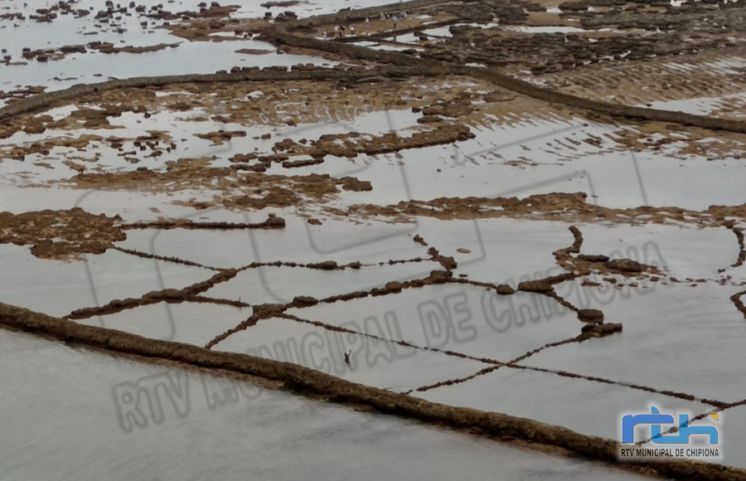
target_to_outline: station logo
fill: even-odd
[[[618,425],[620,442],[617,453],[620,460],[690,459],[699,460],[722,460],[723,455],[722,442],[722,425],[723,421],[721,413],[712,413],[703,418],[693,421],[694,425],[690,424],[692,417],[690,412],[680,411],[669,413],[663,411],[653,404],[649,404],[648,411],[625,412],[620,416]]]

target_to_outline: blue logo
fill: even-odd
[[[648,412],[623,413],[620,420],[621,443],[619,453],[620,457],[629,459],[656,458],[720,459],[722,455],[721,444],[721,415],[713,412],[704,418],[696,420],[696,425],[690,425],[691,416],[689,412],[671,413],[664,412],[655,405],[651,404]]]

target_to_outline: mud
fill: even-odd
[[[434,129],[415,133],[410,136],[403,137],[394,132],[385,134],[381,136],[361,135],[357,133],[324,135],[309,145],[303,145],[287,139],[275,145],[275,149],[279,152],[295,155],[306,155],[316,158],[322,158],[327,155],[342,157],[354,158],[360,154],[377,155],[397,152],[406,149],[413,149],[436,145],[449,144],[474,138],[473,134],[468,127],[457,124],[438,125]]]
[[[739,252],[736,261],[730,266],[733,268],[739,267],[743,265],[746,260],[746,241],[744,233],[744,229],[736,226],[734,222],[730,221],[723,221],[723,225],[727,228],[733,232],[736,237],[738,244],[739,248]]]
[[[204,268],[205,269],[218,271],[219,269],[201,264],[199,263],[171,256],[165,256],[153,254],[131,249],[115,246],[111,249],[127,254],[147,259],[151,259],[194,267]]]
[[[738,310],[743,314],[746,320],[746,305],[741,298],[746,295],[746,291],[742,291],[735,294],[730,298],[733,303]]]
[[[712,68],[713,63],[728,61],[729,59],[742,57],[744,53],[744,46],[736,44],[728,48],[685,55],[679,55],[674,59],[653,62],[642,60],[628,60],[624,62],[585,66],[581,69],[541,75],[546,86],[568,93],[581,94],[599,100],[614,98],[617,102],[631,104],[646,104],[659,100],[683,99],[733,94],[743,91],[744,80],[737,70]],[[678,65],[687,65],[688,75],[682,75]]]
[[[239,271],[263,267],[280,267],[303,268],[326,271],[341,271],[349,269],[357,270],[367,267],[393,265],[397,264],[425,262],[430,259],[418,257],[409,259],[393,259],[386,261],[382,261],[375,263],[363,263],[359,261],[354,261],[346,263],[338,263],[337,261],[329,260],[320,262],[306,263],[283,261],[259,262],[253,262],[240,268]],[[295,299],[296,304],[300,303],[304,305],[316,304],[320,301],[308,296],[301,296]]]
[[[146,222],[128,223],[122,225],[122,229],[159,229],[163,230],[180,229],[200,229],[223,230],[262,229],[284,229],[286,224],[284,219],[274,214],[270,213],[265,221],[257,223],[241,223],[219,222],[195,222],[188,219],[163,219],[155,221]]]
[[[195,134],[196,137],[212,141],[214,145],[222,145],[224,142],[229,141],[233,138],[238,137],[246,137],[246,132],[241,130],[231,131],[225,131],[221,130],[219,131],[211,132],[200,134]]]
[[[39,142],[35,142],[22,146],[12,146],[4,148],[0,148],[0,152],[4,158],[22,161],[28,156],[39,154],[48,156],[52,149],[60,147],[65,148],[71,148],[82,152],[90,143],[102,141],[103,137],[91,134],[85,134],[78,137],[68,138],[61,138]]]
[[[585,340],[593,338],[598,338],[622,332],[623,328],[622,324],[616,323],[602,323],[596,324],[594,323],[583,326],[582,331],[581,340]]]
[[[299,21],[281,22],[275,24],[264,33],[275,42],[306,48],[310,47],[318,50],[341,54],[356,58],[403,65],[418,65],[421,70],[451,70],[451,73],[464,74],[486,79],[500,86],[538,99],[602,113],[608,115],[647,120],[674,122],[707,128],[746,132],[745,122],[729,119],[720,119],[683,113],[614,104],[566,94],[539,87],[516,78],[507,76],[492,70],[469,67],[460,67],[455,72],[451,61],[438,64],[404,54],[376,51],[362,47],[294,35],[286,32],[301,30],[307,31],[321,25],[353,23],[356,19],[363,20],[377,14],[409,8],[410,12],[419,8],[432,8],[437,2],[409,2],[397,6],[393,5],[331,15],[313,17]],[[503,23],[521,22],[525,9],[532,4],[526,3],[523,7],[503,4],[469,4],[468,8],[458,8],[458,15],[465,19],[476,18],[481,21],[498,15]],[[201,16],[224,15],[231,7],[216,7],[214,12],[208,11],[202,12]],[[485,14],[484,8],[495,12]],[[525,49],[525,39],[519,44]],[[515,15],[510,14],[511,9],[515,9]],[[544,7],[536,6],[535,10],[540,10]],[[542,41],[541,45],[546,45],[547,41]],[[461,65],[469,62],[461,60]],[[526,57],[522,50],[521,56]]]
[[[509,285],[505,284],[500,284],[477,281],[467,279],[459,278],[448,279],[451,284],[452,283],[466,284],[484,288],[488,290],[492,290],[499,295],[511,295],[515,293],[515,289]]]
[[[130,45],[119,47],[110,42],[104,42],[97,41],[86,44],[76,45],[67,45],[54,49],[39,49],[33,50],[27,48],[23,49],[22,56],[25,60],[43,62],[63,60],[67,56],[75,54],[85,54],[91,52],[98,52],[106,54],[113,54],[126,53],[137,54],[155,52],[169,48],[177,48],[180,43],[173,43],[169,44],[163,43],[153,45],[136,47]]]
[[[582,222],[592,222],[633,224],[662,223],[672,222],[702,226],[722,226],[724,215],[741,219],[746,217],[746,206],[712,206],[703,212],[674,207],[658,207],[642,206],[634,208],[620,209],[610,208],[588,203],[586,193],[578,193],[558,193],[530,195],[523,198],[511,197],[486,197],[438,198],[426,201],[422,200],[402,201],[396,204],[383,206],[370,204],[359,204],[353,205],[343,211],[339,209],[328,209],[334,213],[350,216],[391,218],[397,221],[409,221],[416,216],[437,218],[442,220],[461,219],[511,218],[564,221],[569,223]],[[594,259],[580,257],[580,260]]]
[[[124,252],[150,258],[158,257],[121,248],[114,244],[127,239],[126,230],[149,229],[169,230],[175,229],[243,230],[248,229],[285,229],[285,220],[271,213],[265,221],[257,223],[197,222],[184,219],[162,219],[155,221],[124,223],[119,216],[95,215],[77,207],[67,210],[46,210],[15,214],[7,212],[0,212],[0,244],[12,244],[20,246],[30,246],[31,253],[35,256],[44,259],[69,260],[78,260],[82,254],[102,254],[111,248]],[[188,261],[166,257],[162,260],[170,260],[189,265],[195,264]]]
[[[191,41],[214,41],[237,40],[259,33],[268,27],[269,23],[266,19],[250,19],[242,21],[230,18],[231,14],[240,7],[235,5],[233,6],[203,8],[200,12],[180,12],[176,14],[169,12],[164,13],[159,17],[166,20],[181,19],[178,23],[163,25],[175,36]],[[230,35],[216,35],[222,33]]]
[[[138,298],[115,299],[102,306],[88,308],[76,309],[66,316],[67,319],[80,320],[102,315],[112,314],[142,306],[164,302],[173,303],[180,303],[189,301],[192,297],[207,291],[219,283],[226,282],[234,277],[239,272],[234,269],[222,269],[206,281],[199,282],[181,289],[165,289],[149,292]]]
[[[101,254],[118,242],[126,239],[126,235],[120,225],[121,218],[90,214],[79,207],[68,210],[49,210],[16,214],[0,211],[0,244],[11,244],[30,247],[32,254],[39,258],[50,259],[74,259],[85,253],[94,254]]]
[[[424,68],[440,67],[452,73],[471,76],[487,80],[499,86],[533,98],[549,102],[556,103],[616,117],[671,122],[712,129],[727,130],[742,133],[746,132],[746,123],[738,120],[717,118],[656,109],[617,104],[571,95],[541,87],[531,83],[504,74],[492,69],[469,67],[462,66],[479,60],[472,58],[445,59],[433,58],[418,58],[408,54],[377,51],[363,47],[316,39],[292,34],[293,29],[307,29],[308,22],[276,25],[264,32],[277,43],[309,47],[322,51],[331,52],[362,60],[370,60],[401,65],[420,65]],[[517,43],[516,55],[525,58],[526,43],[524,39]],[[326,21],[349,22],[349,17],[341,14]],[[484,46],[485,42],[480,38],[478,42],[470,39],[464,44]],[[537,44],[543,47],[556,42],[549,42],[542,38]],[[672,45],[682,45],[679,37],[668,42]],[[717,43],[710,45],[705,44],[699,48],[716,48],[721,45]],[[683,53],[679,49],[671,52],[659,52],[664,55]],[[660,45],[660,41],[656,39],[652,45]],[[618,40],[609,44],[613,46],[618,45]],[[555,58],[558,56],[549,54],[548,58]],[[500,57],[493,53],[490,58]],[[314,24],[324,21],[319,18]],[[592,45],[603,44],[603,42],[597,42]],[[446,47],[449,52],[454,49]],[[609,56],[606,50],[603,55]]]
[[[0,100],[6,100],[13,101],[36,95],[43,93],[46,89],[46,87],[40,86],[27,86],[27,87],[6,91],[0,90]]]
[[[578,311],[578,319],[583,322],[594,324],[603,324],[604,316],[603,312],[597,309],[583,309]]]
[[[205,209],[219,205],[229,208],[242,209],[263,209],[269,207],[286,207],[299,205],[308,199],[318,203],[326,202],[342,191],[368,191],[373,188],[369,182],[350,177],[335,178],[328,175],[311,174],[303,176],[266,175],[257,173],[246,173],[233,168],[209,167],[207,159],[183,159],[168,165],[165,172],[158,172],[146,169],[120,173],[82,174],[73,177],[69,182],[77,188],[85,189],[172,192],[200,189],[214,193],[211,200],[196,199],[174,202],[200,209]]]
[[[552,292],[554,285],[567,281],[570,281],[576,278],[576,275],[572,273],[566,273],[548,277],[542,279],[525,281],[519,283],[518,290],[529,292],[534,292],[544,294]]]
[[[389,76],[397,78],[421,75],[429,76],[443,74],[441,68],[436,71],[408,66],[397,66],[358,70],[328,69],[301,69],[287,70],[248,68],[229,73],[199,74],[146,77],[140,77],[107,81],[94,84],[79,84],[69,88],[43,93],[19,100],[7,106],[0,108],[0,120],[6,121],[22,114],[44,110],[93,95],[125,89],[141,89],[151,87],[162,87],[170,85],[191,84],[231,84],[241,82],[287,81],[298,80],[356,80],[380,76]]]

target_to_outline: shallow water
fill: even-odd
[[[0,408],[4,414],[4,436],[0,437],[0,460],[6,480],[25,480],[33,478],[94,480],[112,476],[133,479],[206,479],[219,471],[223,479],[273,479],[378,479],[391,476],[401,479],[483,479],[494,476],[497,464],[501,475],[513,479],[633,480],[640,477],[573,459],[555,457],[391,417],[368,414],[238,382],[208,377],[192,372],[117,359],[10,332],[0,330],[0,354],[5,367],[0,373]],[[138,393],[141,404],[128,403],[128,393]],[[140,408],[143,417],[127,417]]]

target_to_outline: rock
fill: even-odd
[[[586,324],[582,329],[582,333],[581,337],[583,340],[591,338],[595,338],[604,337],[616,333],[622,332],[623,328],[621,324]]]
[[[421,124],[430,123],[441,122],[443,119],[440,117],[432,115],[426,115],[417,119],[417,122]]]
[[[552,284],[544,280],[534,280],[530,281],[526,281],[519,283],[518,288],[519,291],[534,292],[541,293],[545,293],[552,292],[553,288]]]
[[[606,262],[606,265],[609,269],[624,272],[643,272],[643,265],[636,261],[629,259],[613,259]]]
[[[293,304],[298,307],[302,307],[311,306],[318,304],[318,300],[316,298],[309,296],[296,296],[293,300]]]
[[[295,168],[309,166],[319,164],[324,162],[323,158],[321,159],[304,159],[291,161],[289,160],[283,161],[282,164],[283,168]]]
[[[579,260],[591,262],[601,262],[605,263],[605,262],[609,261],[609,257],[604,255],[594,255],[584,254],[580,254],[575,257]]]
[[[388,282],[385,286],[385,287],[388,291],[396,293],[401,292],[402,288],[402,283],[397,281],[391,281],[393,282]]]
[[[270,213],[267,218],[264,222],[264,225],[269,228],[285,228],[286,224],[285,220],[281,217],[277,216],[276,214]]]
[[[312,264],[309,264],[308,267],[323,270],[335,270],[338,268],[338,264],[334,261],[325,261],[321,262]]]
[[[439,261],[442,266],[448,270],[450,270],[454,269],[458,267],[458,265],[454,258],[450,256],[439,256],[437,260]]]
[[[281,314],[285,311],[286,307],[281,304],[261,304],[253,306],[253,314],[256,318],[263,319],[269,318]]]
[[[495,290],[498,294],[503,295],[511,295],[515,293],[515,290],[510,286],[506,284],[501,284],[496,286]]]
[[[447,271],[439,270],[433,270],[430,274],[429,278],[428,278],[431,283],[442,283],[446,282],[451,279],[452,273]]]
[[[604,315],[602,311],[595,309],[582,309],[577,312],[578,319],[582,322],[593,324],[602,324],[604,319]]]
[[[413,237],[413,241],[421,245],[426,246],[428,245],[424,239],[418,234]]]

